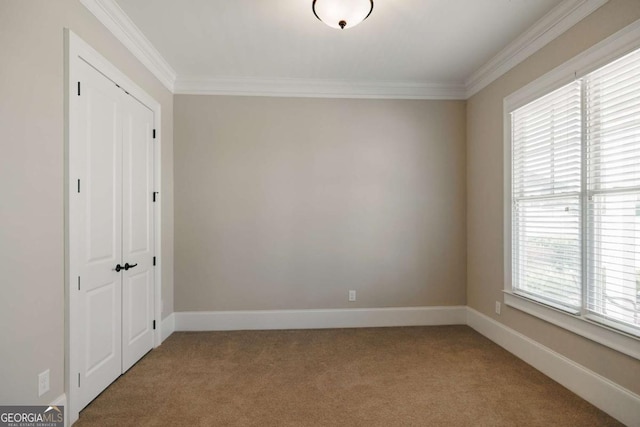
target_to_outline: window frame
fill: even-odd
[[[503,137],[504,205],[504,302],[508,306],[529,314],[640,360],[640,336],[625,332],[624,328],[620,329],[585,312],[584,308],[578,313],[570,313],[538,300],[514,293],[512,285],[512,162],[511,113],[519,108],[556,90],[623,56],[640,48],[640,19],[539,78],[506,97],[503,103],[503,117],[504,133]]]

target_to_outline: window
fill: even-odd
[[[582,271],[581,262],[581,83],[574,82],[511,113],[513,154],[512,168],[513,280],[513,289],[533,298],[573,313],[578,313],[581,306]]]
[[[586,310],[605,319],[632,326],[640,334],[640,71],[640,50],[590,74],[584,80],[586,167],[586,227],[588,235],[586,257],[587,274],[589,280],[586,292]]]
[[[510,181],[510,223],[509,238],[510,286],[506,291],[547,306],[580,320],[598,324],[640,338],[640,49],[568,83],[555,90],[512,109],[506,106],[509,122],[508,126]]]

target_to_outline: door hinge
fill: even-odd
[[[78,387],[80,387],[80,377],[81,379],[80,373],[78,373]]]
[[[78,277],[78,288],[79,292],[81,288],[81,279],[79,275]]]
[[[156,264],[156,258],[154,255],[153,260],[153,266],[157,265]]]
[[[153,328],[155,331],[156,327],[156,322],[157,321],[153,320]]]
[[[153,202],[156,202],[156,196],[158,193],[159,192],[154,192],[152,193],[153,197]]]
[[[80,96],[81,94],[81,84],[78,80],[77,85],[77,95]]]
[[[156,139],[156,129],[153,129],[153,139]]]
[[[80,183],[80,179],[78,179],[77,182],[77,192],[80,193],[81,184]]]

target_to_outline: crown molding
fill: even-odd
[[[465,82],[466,90],[466,99],[471,97],[542,48],[609,1],[607,0],[565,0],[553,9],[537,22],[508,45],[489,61],[470,76]]]
[[[198,77],[178,77],[175,84],[174,93],[179,94],[212,95],[257,96],[292,97],[399,99],[446,100],[463,100],[467,98],[464,83],[436,83],[372,81],[368,82],[358,81],[306,79],[275,79],[253,78],[220,78]]]
[[[114,0],[79,0],[147,69],[170,91],[173,92],[176,78],[176,72],[162,56],[153,45]]]

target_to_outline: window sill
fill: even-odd
[[[537,317],[550,323],[563,328],[620,352],[636,359],[640,360],[640,338],[626,334],[590,320],[580,315],[573,315],[545,305],[505,290],[504,301],[506,305]]]

